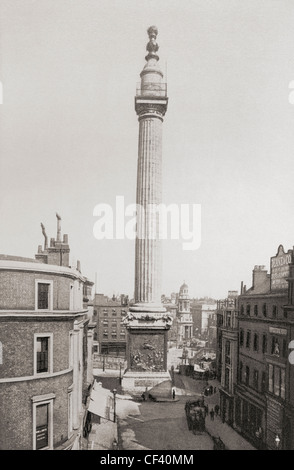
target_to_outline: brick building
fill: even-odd
[[[289,337],[287,321],[283,307],[287,304],[288,298],[287,281],[278,285],[275,270],[271,261],[271,270],[269,274],[262,266],[255,266],[252,278],[252,287],[247,290],[243,288],[239,297],[239,371],[236,389],[235,414],[235,426],[258,447],[275,448],[275,437],[281,434],[281,429],[275,416],[281,404],[285,400],[286,374]],[[289,263],[292,259],[293,253],[289,251],[286,255],[281,245],[275,258],[288,257]],[[273,380],[277,380],[278,399],[273,389]],[[277,375],[273,378],[274,370]]]
[[[86,401],[89,388],[92,382],[92,347],[93,327],[87,315],[87,304],[93,283],[81,275],[79,262],[76,270],[69,266],[69,249],[67,235],[61,242],[60,225],[60,218],[58,218],[57,240],[52,239],[48,248],[46,233],[44,251],[40,246],[35,259],[0,255],[0,344],[1,348],[0,363],[0,449],[7,450],[61,449],[79,448],[86,414]]]
[[[123,322],[124,317],[126,316],[129,310],[129,302],[127,296],[122,295],[119,300],[114,297],[110,299],[106,296],[102,294],[95,294],[93,307],[94,309],[94,317],[97,321],[95,332],[95,342],[94,344],[98,353],[102,354],[125,357],[126,351],[126,328]]]
[[[280,245],[275,256],[271,257],[269,274],[264,266],[255,266],[252,275],[252,286],[248,289],[242,284],[237,308],[233,307],[234,318],[230,328],[225,323],[227,308],[218,308],[218,342],[221,336],[222,351],[221,374],[221,411],[223,419],[227,421],[258,448],[274,449],[278,448],[290,450],[294,448],[294,404],[293,395],[294,379],[293,362],[289,358],[294,322],[294,269],[293,250],[284,251],[284,246]],[[226,371],[232,366],[236,370],[236,332],[238,333],[237,364],[238,374]]]

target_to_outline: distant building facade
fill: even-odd
[[[218,301],[216,313],[217,319],[216,363],[216,370],[217,378],[221,381],[221,385],[219,389],[220,397],[220,415],[223,421],[233,426],[234,418],[234,400],[235,386],[237,382],[238,360],[238,291],[229,291],[227,298]]]
[[[81,445],[88,393],[92,380],[92,354],[93,324],[89,322],[87,304],[93,283],[83,276],[79,269],[69,268],[67,236],[64,236],[65,243],[61,242],[59,229],[56,243],[48,248],[45,237],[44,251],[39,248],[37,259],[31,259],[4,255],[0,255],[0,341],[1,349],[0,372],[0,449],[6,450],[71,449],[78,449]],[[57,227],[60,229],[60,219]]]
[[[221,412],[224,419],[258,448],[290,450],[294,448],[294,378],[293,363],[289,359],[293,337],[294,313],[294,267],[293,250],[284,251],[283,245],[279,245],[276,255],[271,257],[269,274],[264,266],[255,266],[252,273],[252,286],[248,289],[242,285],[237,308],[234,304],[231,310],[235,317],[229,329],[225,323],[225,312],[229,312],[226,306],[218,306],[218,342],[221,329],[222,356],[221,363]],[[232,371],[236,369],[235,357],[236,345],[236,324],[238,336],[238,348],[237,375]],[[223,309],[223,315],[219,312]]]
[[[122,295],[119,300],[115,298],[110,299],[106,296],[102,294],[95,294],[93,307],[94,309],[94,318],[97,319],[97,324],[95,332],[95,339],[94,346],[97,346],[97,353],[102,354],[125,357],[126,353],[126,328],[123,321],[129,310],[129,301],[127,296]]]
[[[192,339],[193,335],[193,320],[191,315],[190,306],[190,298],[188,290],[188,286],[185,282],[180,288],[178,299],[177,320],[177,341],[178,345],[184,342],[188,342]]]

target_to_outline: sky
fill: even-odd
[[[164,204],[201,204],[201,246],[195,251],[183,251],[182,240],[163,240],[162,294],[177,292],[185,279],[191,296],[224,298],[229,290],[240,290],[241,280],[250,288],[254,265],[265,265],[268,270],[270,257],[275,255],[280,244],[287,250],[294,246],[293,202],[294,198],[294,105],[289,101],[290,84],[294,79],[294,0],[71,0],[0,0],[0,79],[3,85],[3,103],[0,108],[0,253],[33,257],[43,240],[40,223],[45,225],[48,237],[56,237],[56,211],[62,216],[62,232],[69,235],[71,265],[80,259],[83,274],[93,281],[97,280],[96,291],[108,295],[124,293],[134,296],[134,240],[97,240],[93,235],[95,205],[105,203],[115,207],[116,196],[124,196],[126,205],[135,202],[138,140],[138,122],[134,107],[134,96],[145,61],[148,26],[157,25],[160,63],[167,85],[169,102],[163,125],[163,169],[162,194]]]

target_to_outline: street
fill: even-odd
[[[167,450],[213,450],[213,441],[210,436],[206,433],[195,435],[188,428],[185,412],[185,404],[188,399],[198,398],[204,386],[204,382],[194,381],[189,381],[191,385],[183,383],[181,375],[175,373],[176,400],[168,402],[142,402],[139,407],[141,415],[134,417],[129,416],[119,422],[119,431],[121,448],[125,450],[136,449]]]

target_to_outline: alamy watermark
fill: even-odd
[[[110,204],[97,204],[93,211],[93,215],[98,218],[93,227],[93,233],[96,239],[100,240],[105,239],[127,239],[132,240],[137,239],[183,240],[182,245],[183,250],[197,250],[201,244],[201,204],[172,204],[168,205],[162,204],[148,204],[144,207],[138,204],[130,204],[125,206],[124,196],[116,196],[115,211]]]

